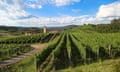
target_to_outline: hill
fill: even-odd
[[[81,31],[88,32],[92,31],[100,33],[113,33],[120,32],[120,18],[118,19],[116,19],[112,20],[110,24],[96,24],[98,25],[92,24],[87,24],[89,25],[86,24],[79,26],[68,29],[66,30],[73,31]]]

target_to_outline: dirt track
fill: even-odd
[[[10,60],[5,60],[1,62],[0,63],[0,68],[3,67],[11,65],[16,63],[22,60],[27,57],[32,55],[36,53],[42,49],[46,47],[45,46],[48,44],[34,44],[30,46],[34,48],[35,48],[35,49],[31,51],[18,56],[14,58],[8,59]]]

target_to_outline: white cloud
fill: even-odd
[[[19,0],[12,0],[15,1],[14,4],[8,4],[7,1],[8,0],[4,1],[0,1],[1,5],[0,3],[0,13],[1,11],[0,17],[4,17],[2,18],[6,17],[11,19],[15,19],[19,17],[23,17],[28,16],[28,13],[23,10],[20,5],[21,4],[16,3],[18,4],[15,3]]]
[[[49,4],[57,6],[57,7],[62,6],[63,6],[75,3],[76,2],[80,2],[80,0],[26,0],[26,4],[25,5],[30,7],[33,8],[39,8],[36,6],[40,5],[43,6],[41,5]]]
[[[29,6],[27,7],[33,8],[37,8],[41,9],[42,7],[42,5],[30,4],[26,6]]]
[[[102,17],[116,17],[120,16],[120,1],[119,1],[106,5],[101,5],[99,9],[99,12],[97,14],[97,18]]]
[[[118,0],[117,2],[116,2],[106,5],[103,6],[102,4],[99,9],[99,10],[96,14],[96,16],[85,15],[79,16],[74,16],[60,15],[63,17],[59,17],[47,18],[41,18],[43,17],[39,18],[36,18],[29,20],[29,18],[27,22],[30,24],[31,22],[31,26],[33,24],[43,25],[41,24],[47,24],[49,26],[54,26],[58,25],[62,26],[60,25],[65,26],[63,25],[77,24],[78,25],[86,23],[88,24],[89,23],[93,23],[91,24],[95,23],[93,24],[105,23],[109,23],[112,19],[116,18],[114,16],[118,17],[120,13],[120,8],[119,10],[120,6],[119,7],[120,3]],[[62,3],[62,1],[58,2],[60,1],[56,2],[57,3]],[[65,1],[63,0],[63,1],[68,3],[70,2],[66,2],[70,0]]]
[[[68,5],[75,2],[80,2],[80,0],[53,0],[53,3],[57,6],[61,6]]]
[[[101,5],[98,12],[97,11],[96,16],[85,15],[79,16],[75,16],[61,15],[61,13],[59,17],[45,18],[47,17],[37,17],[39,18],[32,16],[30,16],[30,14],[24,10],[24,7],[20,1],[21,0],[1,0],[0,3],[0,25],[17,26],[30,26],[39,27],[44,26],[45,23],[48,26],[63,26],[72,24],[76,24],[78,25],[86,23],[92,23],[96,24],[101,23],[108,23],[114,18],[118,16],[120,16],[120,1],[115,2],[107,5]],[[47,0],[50,4],[53,4],[57,6],[62,6],[70,4],[74,2],[77,2],[81,0]],[[34,1],[38,3],[39,4],[32,3],[28,3],[28,7],[29,6],[32,8],[42,8],[42,4],[39,2],[42,1],[42,0],[30,0],[30,1],[34,2]],[[44,3],[47,1],[43,0],[43,1],[46,1],[43,3],[46,4]],[[29,5],[32,4],[34,5]]]
[[[19,0],[11,0],[13,2],[9,3],[8,1],[10,0],[8,0],[4,0],[0,1],[0,25],[16,25],[17,21],[15,20],[21,17],[25,17],[29,15],[28,13],[23,10],[19,3]]]
[[[42,8],[43,0],[24,0],[26,1],[22,1],[24,6],[26,7],[35,9],[36,8],[41,9]],[[45,0],[45,1],[46,1],[47,0]]]

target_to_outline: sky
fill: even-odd
[[[31,27],[42,27],[45,25],[49,27],[63,26],[70,25],[75,25],[90,24],[88,23],[94,24],[98,24],[105,23],[103,24],[110,23],[110,21],[116,18],[119,18],[120,16],[120,0],[0,0],[0,26],[14,26]]]

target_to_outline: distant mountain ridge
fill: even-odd
[[[14,31],[12,32],[21,30],[22,32],[22,30],[27,31],[27,30],[29,31],[33,31],[37,30],[35,31],[42,30],[42,28],[34,27],[21,27],[9,26],[0,26],[0,31]],[[48,30],[63,30],[67,28],[70,28],[78,26],[76,25],[67,25],[69,26],[57,27],[47,27]]]

